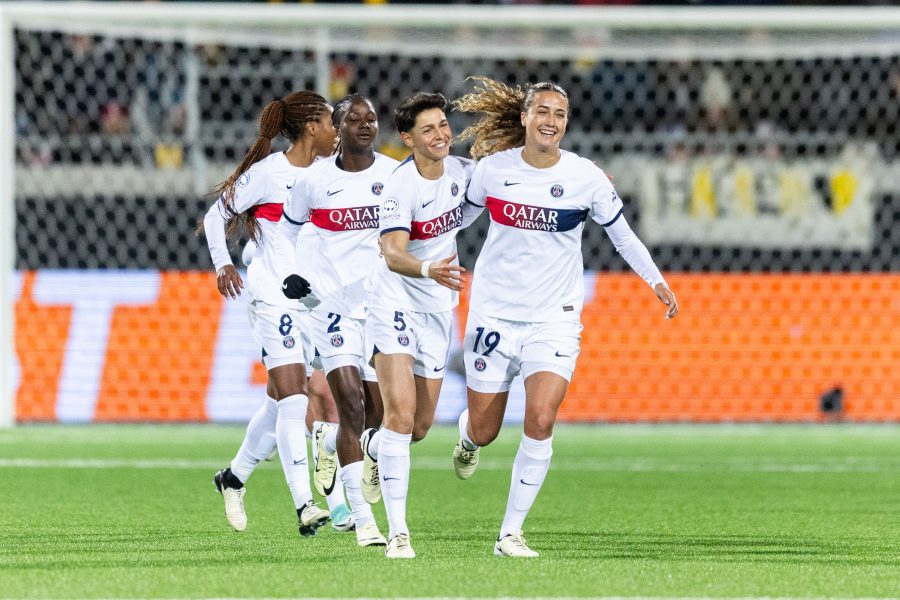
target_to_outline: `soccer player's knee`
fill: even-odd
[[[486,446],[493,442],[497,437],[499,433],[499,427],[485,426],[476,426],[470,422],[471,436],[473,443],[479,446]]]
[[[555,415],[549,413],[547,414],[541,414],[532,419],[530,426],[532,437],[536,439],[546,439],[552,436],[553,428],[555,421]]]
[[[430,423],[417,423],[413,425],[412,436],[412,442],[418,442],[424,439],[430,429]]]
[[[316,398],[319,403],[324,404],[330,403],[330,391],[326,381],[316,378],[311,378],[308,383],[309,391],[309,395]]]

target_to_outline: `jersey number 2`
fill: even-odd
[[[333,333],[341,331],[340,326],[338,325],[341,319],[341,315],[333,313],[328,313],[328,318],[332,318],[334,319],[329,326],[326,333]]]

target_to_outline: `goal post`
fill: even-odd
[[[898,249],[900,169],[896,101],[900,86],[900,7],[642,7],[363,5],[188,3],[17,2],[0,6],[0,428],[22,420],[58,420],[63,413],[109,420],[241,420],[245,413],[216,405],[210,398],[229,385],[228,371],[246,373],[236,387],[253,391],[259,374],[226,349],[245,333],[228,330],[230,315],[207,297],[218,337],[203,348],[212,358],[192,366],[166,390],[203,406],[186,409],[175,400],[164,409],[130,413],[119,395],[142,393],[146,378],[114,379],[125,370],[110,348],[129,351],[128,321],[144,309],[174,327],[179,282],[209,268],[204,245],[191,234],[211,190],[229,174],[255,134],[257,115],[266,102],[295,89],[314,89],[333,101],[351,90],[373,97],[379,109],[383,153],[403,151],[388,119],[398,99],[417,89],[438,89],[452,99],[471,89],[467,75],[488,75],[511,84],[555,77],[572,95],[573,113],[564,145],[601,163],[627,201],[638,232],[668,273],[735,274],[855,273],[893,274]],[[45,394],[79,404],[71,413],[41,396],[33,375],[42,365],[15,345],[14,325],[26,318],[49,319],[46,331],[76,323],[92,348],[74,347],[75,333],[51,348],[56,378],[47,377]],[[98,287],[141,283],[146,287],[92,304],[83,298],[68,318],[53,307],[76,305],[64,292],[83,274]],[[616,411],[591,405],[591,397],[612,396],[601,381],[578,375],[570,419],[604,420]],[[583,248],[588,272],[626,269],[597,228],[588,227]],[[622,402],[651,407],[647,419],[678,419],[677,407],[635,377]],[[900,389],[900,379],[892,374],[887,387],[858,393],[876,399],[868,418],[900,419],[900,408],[877,401]],[[785,376],[797,385],[777,393],[813,395],[797,369],[773,366],[773,378]],[[685,375],[679,383],[687,408],[689,395],[740,395],[740,383],[700,393]],[[741,412],[735,402],[723,418],[806,419],[811,414]],[[460,256],[467,261],[476,255],[482,230],[462,233]],[[16,316],[19,275],[26,272],[30,317]],[[891,354],[867,336],[860,361]],[[185,329],[178,340],[204,340],[205,330]],[[150,366],[164,361],[176,342],[147,359]],[[45,331],[26,322],[20,340]],[[29,397],[24,413],[16,415],[16,396]],[[793,324],[790,340],[804,340],[803,326]],[[584,362],[586,374],[601,373],[603,366]],[[882,276],[878,288],[893,290],[893,280]],[[466,119],[450,115],[456,132]],[[103,343],[88,338],[96,325]],[[776,394],[762,381],[758,394]],[[824,359],[810,367],[830,372]],[[844,364],[849,373],[863,363]]]

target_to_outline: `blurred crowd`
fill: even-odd
[[[381,112],[385,142],[390,142],[392,105],[397,98],[442,81],[441,91],[451,97],[466,91],[463,74],[485,74],[518,84],[549,77],[564,86],[573,99],[570,130],[599,138],[624,139],[646,153],[707,152],[722,140],[731,140],[731,152],[760,153],[787,136],[801,146],[795,151],[817,156],[827,152],[822,140],[852,140],[873,145],[889,161],[900,154],[900,56],[856,56],[820,58],[652,59],[513,61],[426,57],[421,60],[387,55],[336,54],[332,56],[332,94],[335,98],[354,90],[371,97]],[[241,154],[261,108],[274,97],[298,89],[315,87],[314,58],[291,50],[209,45],[190,48],[183,43],[44,32],[18,32],[16,53],[18,158],[26,164],[111,161],[144,164],[182,160],[185,144],[200,144],[208,158],[230,161]],[[192,84],[187,79],[188,63],[198,76]],[[297,64],[308,64],[308,72],[298,72]],[[187,96],[190,84],[196,91],[193,98]]]

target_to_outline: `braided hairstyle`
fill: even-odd
[[[513,87],[485,77],[468,77],[477,82],[476,89],[453,102],[454,107],[458,110],[469,113],[482,113],[482,117],[475,123],[466,128],[456,140],[474,139],[470,153],[473,158],[478,159],[505,150],[523,145],[525,141],[525,129],[521,122],[521,113],[527,111],[533,103],[536,93],[544,91],[552,91],[558,93],[568,100],[567,92],[560,85],[550,82],[539,82],[523,88],[519,86]]]
[[[305,124],[313,122],[317,122],[326,111],[327,103],[326,99],[320,95],[309,91],[302,91],[287,95],[283,98],[270,102],[261,113],[258,137],[245,156],[242,162],[228,178],[216,188],[215,192],[221,194],[228,217],[226,228],[226,236],[244,233],[250,240],[257,241],[260,235],[259,225],[256,220],[249,212],[237,213],[233,208],[236,182],[252,165],[266,157],[270,153],[272,139],[280,134],[292,143],[306,135]]]

